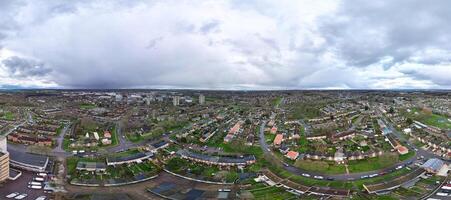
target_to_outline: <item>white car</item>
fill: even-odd
[[[324,179],[324,177],[320,176],[314,176],[315,179],[319,179],[320,180]]]
[[[46,196],[39,196],[41,197],[38,197],[34,200],[46,200]]]
[[[15,197],[15,199],[21,200],[22,199],[26,198],[28,195],[24,193],[22,194],[21,194]]]
[[[312,175],[304,173],[301,175],[305,177],[310,177]]]
[[[14,192],[14,193],[9,194],[5,197],[8,198],[13,198],[17,196],[18,195],[20,194],[18,192]]]

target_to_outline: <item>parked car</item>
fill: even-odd
[[[311,175],[309,174],[303,173],[302,176],[307,177],[311,177]]]
[[[17,196],[18,195],[20,194],[18,192],[14,192],[14,193],[9,194],[5,197],[8,198],[13,198]]]
[[[321,180],[325,178],[322,176],[314,176],[315,179],[318,179]]]
[[[28,195],[24,193],[22,194],[21,194],[15,197],[15,199],[21,200],[22,199],[26,198]]]

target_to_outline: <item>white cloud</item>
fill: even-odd
[[[435,14],[433,8],[422,12],[427,19],[422,26],[410,25],[402,21],[394,21],[385,10],[397,9],[397,3],[377,3],[357,2],[353,5],[346,1],[209,1],[101,1],[82,1],[78,3],[37,1],[7,5],[0,16],[10,20],[0,20],[0,45],[4,51],[15,53],[0,55],[0,60],[15,56],[37,59],[49,70],[39,79],[32,77],[18,79],[4,70],[0,72],[0,84],[8,85],[16,78],[18,84],[41,86],[96,88],[157,87],[240,89],[261,89],[346,88],[449,88],[451,84],[442,74],[448,72],[449,65],[444,65],[451,50],[449,46],[440,45],[434,40],[419,41],[409,40],[400,40],[393,28],[400,24],[410,30],[421,30],[431,24],[449,24],[441,12]],[[442,73],[426,72],[429,65],[438,65]],[[435,37],[441,37],[440,41],[449,41],[445,33],[433,32]],[[354,9],[360,5],[367,12],[367,16],[360,18],[361,10]],[[419,38],[414,32],[405,38]],[[408,67],[421,62],[424,67]],[[409,15],[408,11],[398,15]]]

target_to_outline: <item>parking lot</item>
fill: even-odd
[[[13,181],[9,181],[9,180],[2,184],[0,188],[0,199],[6,199],[6,197],[5,196],[11,193],[15,192],[28,194],[28,196],[23,199],[29,200],[33,200],[40,196],[48,196],[48,194],[44,193],[44,189],[37,190],[28,188],[28,182],[31,182],[34,177],[36,177],[36,173],[35,173],[22,170],[22,175],[17,180]]]

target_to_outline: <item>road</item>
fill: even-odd
[[[111,147],[110,147],[106,149],[110,152],[118,152],[127,150],[133,147],[136,147],[141,145],[144,143],[134,143],[126,139],[125,133],[123,131],[123,127],[122,122],[118,121],[117,123],[116,121],[116,136],[118,139],[118,145]]]
[[[63,144],[64,138],[66,134],[70,127],[70,123],[69,125],[65,125],[61,131],[61,132],[57,139],[57,146],[54,150],[53,148],[53,152],[65,152],[63,148]]]

